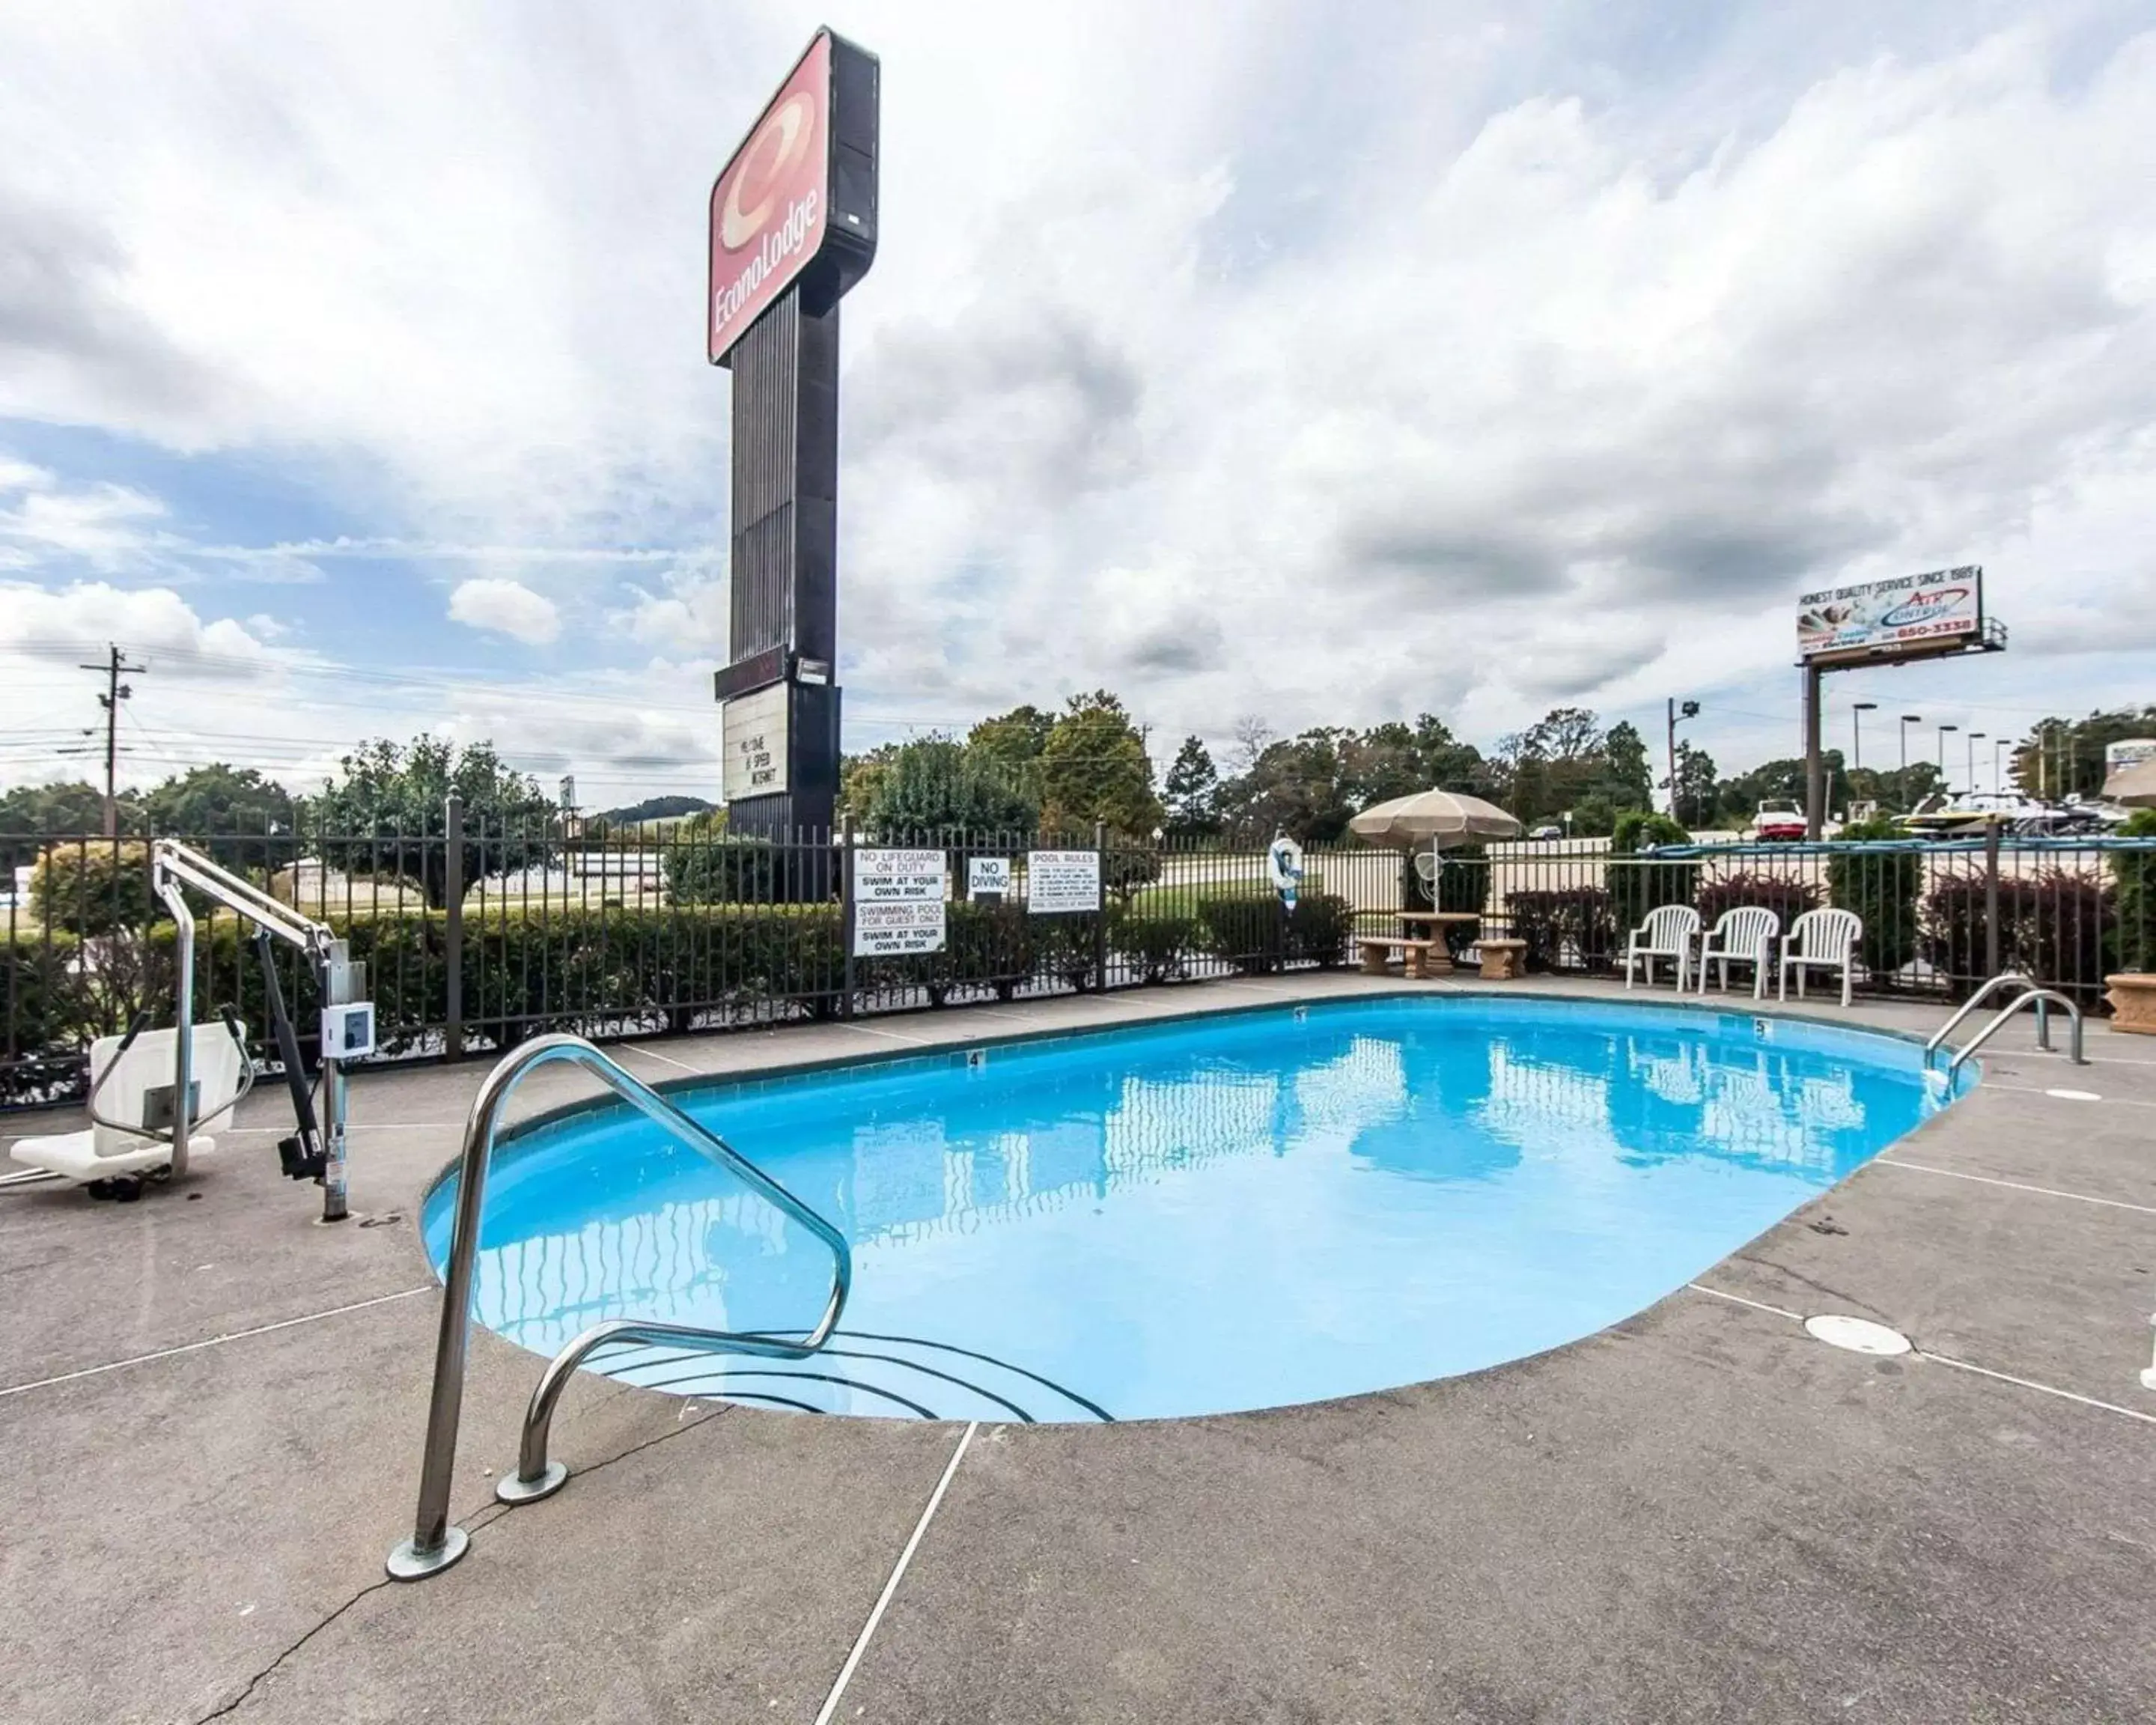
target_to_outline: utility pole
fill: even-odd
[[[1681,706],[1674,697],[1668,699],[1666,707],[1666,732],[1668,778],[1671,800],[1670,813],[1672,819],[1678,819],[1679,786],[1677,771],[1676,727],[1680,719],[1691,719],[1698,714],[1701,706],[1697,701],[1686,700]]]
[[[131,687],[120,683],[121,675],[146,673],[147,666],[127,664],[116,644],[108,644],[108,659],[105,663],[80,665],[78,668],[104,672],[107,678],[107,691],[97,697],[106,715],[105,776],[103,804],[103,835],[109,839],[117,837],[116,787],[116,726],[120,702],[131,697]]]

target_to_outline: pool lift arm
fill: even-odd
[[[177,933],[176,995],[180,1034],[176,1038],[172,1171],[185,1173],[189,1132],[190,1070],[195,922],[182,888],[190,888],[251,922],[279,1051],[294,1101],[298,1134],[278,1146],[288,1177],[316,1178],[324,1188],[324,1222],[347,1217],[346,1060],[372,1051],[372,1007],[364,1000],[365,967],[351,960],[347,943],[331,930],[175,840],[156,840],[151,855],[151,888],[172,915]],[[321,1047],[322,1111],[319,1121],[273,960],[272,939],[281,939],[305,952],[317,973],[323,1006]]]

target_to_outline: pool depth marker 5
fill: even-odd
[[[826,29],[820,29],[714,183],[710,201],[707,359],[732,370],[729,655],[714,685],[721,708],[723,793],[732,831],[782,839],[831,829],[838,780],[840,696],[836,679],[836,517],[839,300],[870,268],[876,246],[880,70],[877,58]],[[786,897],[823,897],[828,880],[802,880],[781,886]]]

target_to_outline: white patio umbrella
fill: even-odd
[[[1350,829],[1369,841],[1417,852],[1414,866],[1435,903],[1442,847],[1472,840],[1517,837],[1522,824],[1501,808],[1473,796],[1433,789],[1378,803],[1350,819]]]
[[[2156,807],[2156,757],[2126,764],[2108,775],[2102,792],[2104,800],[2128,807]]]
[[[1476,839],[1514,838],[1522,832],[1522,823],[1501,808],[1474,796],[1433,789],[1378,803],[1350,819],[1352,830],[1373,843],[1404,848],[1440,847]]]

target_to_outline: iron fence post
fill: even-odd
[[[838,862],[840,875],[841,929],[843,956],[843,983],[840,1016],[850,1019],[855,1014],[855,986],[854,869],[855,819],[850,811],[844,816],[842,825],[842,850]]]
[[[1984,975],[1987,978],[1999,975],[2000,968],[1999,867],[2001,845],[1999,823],[1995,819],[1986,820],[1984,835],[1985,894],[1985,957]]]
[[[463,1057],[465,1034],[462,968],[464,873],[463,840],[464,804],[460,796],[451,794],[445,803],[444,875],[445,919],[444,953],[446,969],[445,1060],[454,1062]]]
[[[1105,993],[1107,989],[1107,921],[1106,896],[1107,885],[1106,832],[1105,820],[1095,821],[1094,844],[1099,885],[1096,896],[1094,964],[1094,985],[1096,992]]]

